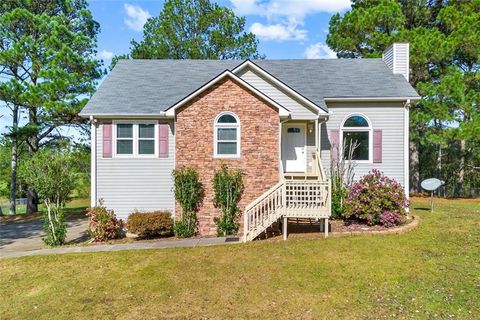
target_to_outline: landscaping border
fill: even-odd
[[[411,215],[411,221],[406,224],[396,227],[384,230],[378,230],[356,231],[352,231],[330,232],[329,235],[331,237],[355,236],[358,235],[373,235],[396,234],[402,234],[410,231],[414,229],[418,226],[420,219],[418,216]]]

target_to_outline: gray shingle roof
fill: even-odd
[[[153,115],[158,114],[193,92],[207,82],[226,70],[232,70],[243,62],[239,60],[120,60],[101,85],[82,111],[80,115],[98,115],[105,114],[128,115]],[[254,63],[320,107],[325,108],[324,98],[364,98],[387,97],[417,97],[418,95],[408,82],[400,75],[394,75],[381,59],[333,59],[329,60],[255,60]]]

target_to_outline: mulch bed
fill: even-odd
[[[334,220],[330,223],[332,232],[342,232],[365,231],[382,231],[392,229],[380,225],[370,226],[366,224],[361,223],[352,221]]]
[[[414,220],[410,218],[404,223],[398,226],[388,228],[383,226],[370,226],[366,224],[353,221],[333,220],[329,219],[329,225],[330,227],[329,232],[331,236],[336,236],[356,234],[367,234],[388,233],[408,225]],[[325,233],[321,229],[320,223],[315,221],[312,219],[302,219],[290,218],[288,225],[288,238],[314,238],[323,237]],[[279,227],[272,230],[267,234],[260,238],[266,238],[281,239],[281,233]]]
[[[0,222],[25,222],[30,221],[39,220],[43,217],[41,212],[36,212],[34,213],[23,214],[11,215],[6,215],[0,216]]]

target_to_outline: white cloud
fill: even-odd
[[[98,52],[97,57],[104,60],[111,60],[113,57],[113,52],[105,50],[100,50],[102,51]]]
[[[298,27],[304,25],[304,20],[307,15],[314,14],[321,12],[334,13],[350,8],[350,0],[249,0],[230,0],[234,11],[238,14],[243,16],[248,15],[256,15],[267,19],[267,23],[263,24],[258,22],[253,23],[250,30],[263,40],[275,40],[279,41],[290,40],[303,40],[307,38],[307,30]]]
[[[281,23],[266,25],[256,22],[250,26],[250,31],[263,40],[275,40],[279,41],[294,40],[304,40],[307,35],[307,30],[297,28],[299,25],[294,23],[284,24]]]
[[[350,0],[279,0],[230,0],[236,13],[242,15],[256,15],[269,18],[276,17],[294,17],[298,19],[302,19],[307,15],[321,12],[334,13],[350,8],[351,4]]]
[[[322,43],[318,42],[309,46],[305,51],[305,57],[308,59],[321,59],[319,58],[333,59],[337,58],[336,53],[332,50],[326,45]]]
[[[133,5],[126,3],[124,5],[124,11],[126,15],[124,22],[127,26],[129,28],[135,31],[142,31],[143,27],[147,20],[147,19],[151,17],[150,13],[146,10],[142,9],[139,5]]]

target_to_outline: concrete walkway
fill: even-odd
[[[220,238],[200,238],[176,240],[161,240],[157,242],[141,242],[107,245],[94,245],[71,247],[62,247],[50,249],[45,249],[28,251],[6,252],[0,251],[0,255],[2,258],[13,257],[17,257],[54,254],[77,253],[94,252],[106,252],[128,250],[159,249],[163,248],[180,247],[210,246],[215,245],[236,244],[241,243],[240,238],[228,238],[222,237]]]
[[[172,240],[163,239],[158,241],[140,242],[142,241],[128,243],[109,245],[100,244],[96,245],[74,246],[69,246],[50,249],[46,249],[46,247],[42,240],[43,231],[42,226],[42,221],[37,220],[33,221],[0,222],[0,258],[30,256],[35,255],[58,254],[77,252],[89,252],[112,251],[143,249],[150,249],[176,247],[191,247],[238,243],[241,241],[237,238],[196,238],[192,239]],[[69,245],[81,243],[87,241],[89,237],[86,231],[88,224],[86,217],[75,217],[67,221],[67,235],[66,244]]]
[[[45,245],[42,240],[43,232],[42,221],[38,220],[32,221],[0,222],[0,257],[5,257],[19,255],[35,250],[44,249]],[[89,239],[86,231],[88,224],[87,219],[82,217],[83,218],[74,218],[67,222],[67,235],[66,244],[74,244],[83,242]]]

